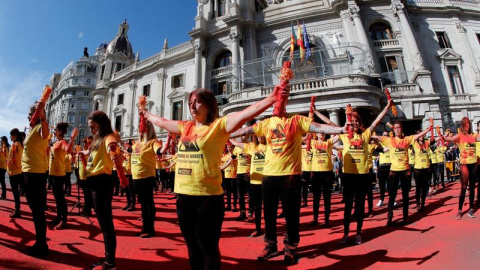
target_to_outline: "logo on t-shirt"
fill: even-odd
[[[257,151],[259,152],[255,152],[254,155],[254,160],[266,159],[265,158],[265,153],[262,151]]]
[[[180,142],[179,151],[180,152],[199,152],[200,150],[196,141],[196,139],[192,140],[194,141],[188,141],[184,140]]]
[[[272,134],[271,139],[282,139],[286,137],[285,133],[284,132],[284,127],[280,124],[278,124],[276,128],[272,130]]]

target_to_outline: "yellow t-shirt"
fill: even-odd
[[[91,151],[88,159],[87,164],[86,172],[87,178],[90,177],[105,174],[111,175],[113,168],[113,162],[111,158],[109,153],[108,146],[111,143],[116,143],[115,135],[111,134],[104,137],[103,141],[98,149],[94,151]]]
[[[5,147],[0,146],[0,169],[2,169],[6,170],[7,168],[7,163],[8,151],[5,145]]]
[[[173,155],[169,160],[169,165],[173,164],[173,165],[170,169],[171,172],[174,172],[175,170],[177,158],[177,154]]]
[[[477,163],[479,163],[480,165],[480,142],[476,142],[475,145],[476,145],[476,149]],[[446,150],[446,147],[445,148]]]
[[[436,151],[432,151],[431,148],[429,152],[430,154],[430,159],[432,164],[437,164],[438,162],[437,155]]]
[[[245,174],[250,172],[250,169],[251,157],[245,154],[243,149],[242,149],[239,147],[235,147],[233,151],[233,154],[237,156],[238,162],[237,170],[237,174]]]
[[[409,164],[410,165],[414,166],[415,162],[415,155],[413,149],[409,148],[408,150]]]
[[[311,171],[312,163],[312,159],[313,153],[310,151],[305,150],[307,149],[302,149],[302,171],[305,172],[309,172]]]
[[[80,162],[78,166],[79,166],[79,176],[80,180],[86,180],[87,176],[86,178],[86,167],[84,166],[82,161],[80,159]],[[83,158],[86,160],[88,160],[88,155]]]
[[[61,145],[62,140],[57,142],[51,147],[50,152],[49,173],[49,175],[54,176],[65,176],[66,174],[66,168],[65,164],[66,152],[63,147],[64,146],[59,146],[58,149],[54,150],[54,147],[59,144]]]
[[[66,170],[65,168],[66,173],[71,173],[72,171],[72,158],[71,154],[67,154],[65,158],[65,166]]]
[[[414,136],[407,136],[402,139],[395,137],[382,137],[381,142],[389,147],[391,154],[391,164],[390,171],[403,171],[409,169],[409,160],[408,151],[409,147],[414,141]]]
[[[312,162],[311,171],[316,172],[320,172],[333,171],[332,154],[333,143],[332,139],[329,139],[325,141],[313,140],[311,142],[311,150],[313,154],[312,158]]]
[[[460,155],[460,164],[472,164],[477,162],[476,149],[476,140],[477,134],[469,135],[463,135],[461,132],[458,137],[456,142],[458,145],[458,147]]]
[[[245,143],[244,152],[251,156],[250,180],[250,184],[261,185],[263,176],[263,172],[265,164],[265,157],[266,145],[263,144],[255,145],[255,143],[250,143],[246,144]]]
[[[48,149],[48,139],[44,139],[40,134],[41,128],[41,124],[39,124],[31,129],[28,134],[26,138],[24,143],[24,147],[22,157],[22,171],[29,173],[46,173],[49,167],[48,164],[47,147]]]
[[[23,148],[20,142],[15,142],[10,148],[9,154],[7,162],[7,171],[10,176],[18,175],[22,173],[21,159],[22,157]]]
[[[430,167],[429,151],[430,151],[429,147],[430,145],[429,141],[425,141],[423,145],[420,145],[416,140],[413,144],[414,152],[414,168],[417,169],[425,169]]]
[[[312,119],[310,118],[298,115],[294,115],[287,118],[280,118],[276,116],[266,119],[258,123],[253,126],[254,131],[257,136],[265,136],[267,143],[266,159],[264,170],[264,175],[271,176],[299,175],[302,171],[301,164],[301,155],[302,135],[308,133]]]
[[[438,146],[436,149],[437,161],[439,163],[443,163],[444,161],[444,154],[447,148],[444,146]]]
[[[122,166],[124,169],[125,175],[132,175],[131,168],[131,154],[129,153],[124,153],[124,159],[122,165]]]
[[[164,169],[162,161],[162,157],[157,155],[156,154],[155,161],[155,168],[158,169]]]
[[[145,143],[146,142],[142,142],[138,143],[133,147],[133,151],[131,155],[131,166],[132,178],[135,180],[147,178],[156,176],[155,165],[156,161],[155,159],[157,151],[161,146],[155,138]]]
[[[194,121],[182,121],[177,125],[181,135],[178,146],[175,181],[175,192],[180,194],[193,195],[220,195],[224,193],[221,184],[222,180],[222,176],[220,171],[221,159],[224,147],[228,139],[229,135],[226,130],[226,116],[216,120],[208,126],[196,126]]]
[[[374,150],[378,147],[377,146],[376,144],[369,144],[368,147],[368,161],[369,169],[372,169],[373,167],[373,154]]]
[[[224,170],[225,179],[226,178],[235,178],[237,177],[238,159],[235,157],[229,165]],[[227,154],[222,157],[222,165],[224,165],[232,156],[231,154]]]
[[[383,151],[383,150],[379,152],[379,165],[390,165],[391,163],[390,155],[390,151]],[[383,145],[385,144],[380,143],[382,148],[386,148],[387,146]]]
[[[371,135],[371,131],[368,127],[363,133],[359,134],[354,134],[353,138],[351,139],[348,138],[348,134],[343,134],[339,135],[344,147],[342,152],[343,156],[343,172],[350,174],[369,174],[368,157],[369,151],[368,147]]]

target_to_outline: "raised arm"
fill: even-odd
[[[229,133],[233,132],[240,128],[243,124],[250,120],[259,115],[276,102],[276,94],[280,91],[282,96],[288,97],[289,91],[289,87],[288,85],[284,87],[277,85],[269,96],[255,103],[243,110],[229,115],[227,117],[226,127],[226,131]]]
[[[459,137],[459,134],[457,134],[453,136],[444,136],[441,134],[439,135],[443,137],[445,141],[452,142],[457,142]],[[477,140],[478,142],[478,139]]]
[[[166,130],[169,132],[176,134],[180,133],[180,131],[178,128],[179,121],[171,120],[166,119],[162,117],[154,115],[145,110],[141,110],[140,113],[143,113],[146,119],[156,126],[157,126]]]
[[[432,128],[432,126],[430,126],[430,127],[413,136],[414,140],[416,140],[420,137],[425,136]]]
[[[314,110],[314,114],[318,117],[325,123],[328,125],[333,126],[339,126],[333,122],[327,117],[322,114],[316,110]]]
[[[310,124],[309,131],[310,132],[315,133],[334,134],[342,134],[347,132],[347,131],[346,127],[348,123],[343,127],[333,126],[325,124],[321,124],[313,122]]]
[[[229,158],[231,159],[227,160],[227,162],[221,166],[220,165],[220,170],[222,171],[224,170],[232,163],[233,159],[234,158]]]
[[[244,149],[245,145],[245,143],[236,141],[235,139],[229,139],[229,140],[233,145],[238,147],[242,149]]]
[[[253,134],[255,133],[253,129],[254,128],[250,126],[248,127],[242,128],[233,133],[231,133],[230,138],[234,138],[243,136]]]
[[[380,122],[386,114],[387,113],[389,108],[392,106],[393,102],[392,100],[389,100],[386,107],[385,107],[377,117],[372,123],[369,128],[372,131],[374,131],[376,127]]]
[[[39,116],[41,125],[41,129],[40,134],[43,139],[47,139],[50,133],[50,132],[47,120],[46,119],[45,111],[44,106],[45,108],[45,103],[41,102],[36,105],[39,112]]]

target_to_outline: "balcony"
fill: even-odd
[[[414,96],[421,95],[422,93],[419,85],[415,83],[405,83],[407,84],[395,85],[397,84],[387,85],[387,86],[393,99],[397,98],[408,97],[410,98]]]
[[[217,78],[231,75],[232,74],[233,66],[231,65],[229,66],[227,66],[212,70],[212,78]]]
[[[427,8],[432,7],[436,8],[441,7],[457,7],[465,9],[472,9],[478,10],[480,7],[480,1],[478,0],[408,0],[407,2],[409,6],[413,7],[422,8]]]
[[[471,94],[452,94],[454,95],[450,95],[449,98],[450,104],[458,104],[469,103],[471,100]]]
[[[398,39],[386,39],[384,40],[374,40],[372,41],[374,49],[383,51],[384,50],[401,49],[401,47]]]

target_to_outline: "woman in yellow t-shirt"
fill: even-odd
[[[380,136],[375,138],[380,140],[380,142],[388,147],[391,154],[390,156],[391,160],[391,166],[387,185],[389,194],[387,226],[392,226],[393,210],[399,184],[401,182],[402,189],[403,211],[403,223],[407,225],[408,216],[409,196],[409,192],[411,188],[411,174],[409,162],[408,150],[411,144],[420,137],[425,135],[433,127],[430,127],[415,135],[404,137],[402,123],[396,121],[393,126],[395,137],[388,137]]]
[[[93,203],[93,199],[90,188],[87,183],[86,170],[86,166],[89,155],[80,157],[79,153],[76,153],[76,157],[75,164],[78,168],[78,175],[77,182],[81,187],[84,199],[84,202],[82,214],[88,217],[92,216]],[[84,138],[82,142],[82,147],[83,151],[88,151],[90,145],[93,140],[93,136],[89,136]]]
[[[355,244],[362,244],[362,239],[361,234],[363,225],[365,206],[365,199],[367,190],[370,186],[371,181],[369,164],[369,145],[372,133],[378,124],[386,114],[392,103],[390,100],[387,106],[381,112],[368,128],[364,129],[361,117],[357,112],[352,112],[352,121],[353,137],[349,138],[348,134],[342,134],[338,136],[343,144],[343,149],[342,153],[343,159],[343,171],[342,180],[344,192],[344,201],[345,205],[344,212],[344,235],[339,243],[346,244],[348,240],[349,228],[351,220],[351,214],[354,200],[355,202],[355,213],[357,224],[355,239]]]
[[[127,178],[129,182],[128,186],[124,188],[126,195],[127,203],[125,207],[121,209],[129,212],[137,210],[136,209],[136,194],[133,181],[131,167],[131,155],[133,150],[132,148],[133,144],[132,141],[134,140],[126,140],[128,141],[124,143],[124,159],[122,165],[124,169]]]
[[[226,200],[227,205],[225,209],[227,211],[232,211],[237,212],[237,199],[238,193],[233,189],[234,183],[237,177],[237,171],[238,161],[237,156],[233,154],[235,146],[231,143],[227,143],[226,148],[227,152],[222,156],[222,165],[219,169],[224,172],[224,176],[222,184],[225,190]],[[232,205],[232,192],[233,194],[233,208]]]
[[[118,144],[117,140],[112,129],[111,121],[105,113],[101,111],[95,111],[89,116],[88,123],[90,130],[94,137],[88,151],[81,151],[79,156],[89,155],[86,168],[87,184],[89,186],[93,199],[94,207],[98,221],[103,233],[104,239],[105,257],[95,264],[94,270],[110,269],[115,267],[116,237],[112,214],[112,203],[114,180],[111,174],[115,163],[119,168],[123,160],[123,156],[117,152]],[[121,186],[125,186],[124,182]]]
[[[450,137],[444,137],[440,134],[444,139],[445,141],[457,143],[460,156],[460,175],[461,187],[459,199],[459,205],[456,219],[461,219],[462,215],[462,209],[465,198],[467,186],[469,187],[469,205],[470,207],[467,213],[469,217],[474,218],[474,208],[475,186],[477,175],[477,169],[476,142],[480,140],[480,135],[472,132],[472,128],[470,120],[466,117],[463,117],[461,121],[460,132],[454,136]]]
[[[7,171],[9,175],[10,183],[12,192],[14,199],[15,204],[15,208],[14,212],[9,216],[12,218],[17,218],[21,217],[20,210],[20,187],[24,180],[22,172],[21,161],[22,154],[23,150],[23,142],[22,144],[20,133],[18,129],[13,128],[10,133],[12,143],[7,160]]]
[[[6,136],[2,136],[1,138],[0,153],[0,182],[2,190],[2,192],[0,197],[1,201],[6,199],[6,192],[7,190],[5,180],[5,175],[7,168],[7,159],[9,152],[10,146],[8,142],[8,140]]]
[[[68,123],[61,122],[56,125],[54,135],[57,141],[50,149],[50,159],[49,176],[52,180],[53,186],[53,193],[57,208],[57,217],[49,223],[58,230],[67,228],[67,215],[68,213],[64,190],[66,179],[66,162],[65,164],[66,155],[71,151],[74,140],[70,140],[68,144],[64,139],[65,134],[67,133]]]
[[[413,144],[414,162],[415,193],[417,211],[422,212],[424,211],[425,204],[425,200],[428,193],[429,185],[429,181],[431,174],[431,166],[429,157],[430,153],[430,140],[425,141],[424,136],[420,136]]]
[[[156,210],[155,207],[153,195],[156,183],[155,155],[161,156],[169,143],[168,140],[163,149],[159,141],[157,140],[154,127],[151,122],[146,121],[147,130],[145,134],[140,135],[140,139],[133,147],[131,157],[131,164],[132,178],[134,182],[134,186],[137,193],[140,204],[141,204],[142,220],[143,225],[142,230],[138,235],[142,238],[149,238],[155,236],[155,232],[154,223]]]
[[[177,212],[180,227],[188,248],[190,264],[193,269],[202,264],[207,269],[218,269],[221,264],[220,252],[218,247],[224,214],[223,190],[221,186],[222,179],[220,170],[221,158],[224,146],[228,140],[229,134],[241,127],[244,123],[258,115],[275,103],[277,94],[287,98],[289,90],[288,86],[276,86],[270,95],[243,110],[220,118],[219,116],[217,100],[212,92],[206,89],[198,88],[191,92],[188,99],[188,104],[193,120],[189,121],[175,121],[162,118],[143,111],[146,118],[154,124],[175,134],[181,134],[178,146],[175,187],[177,195]]]

